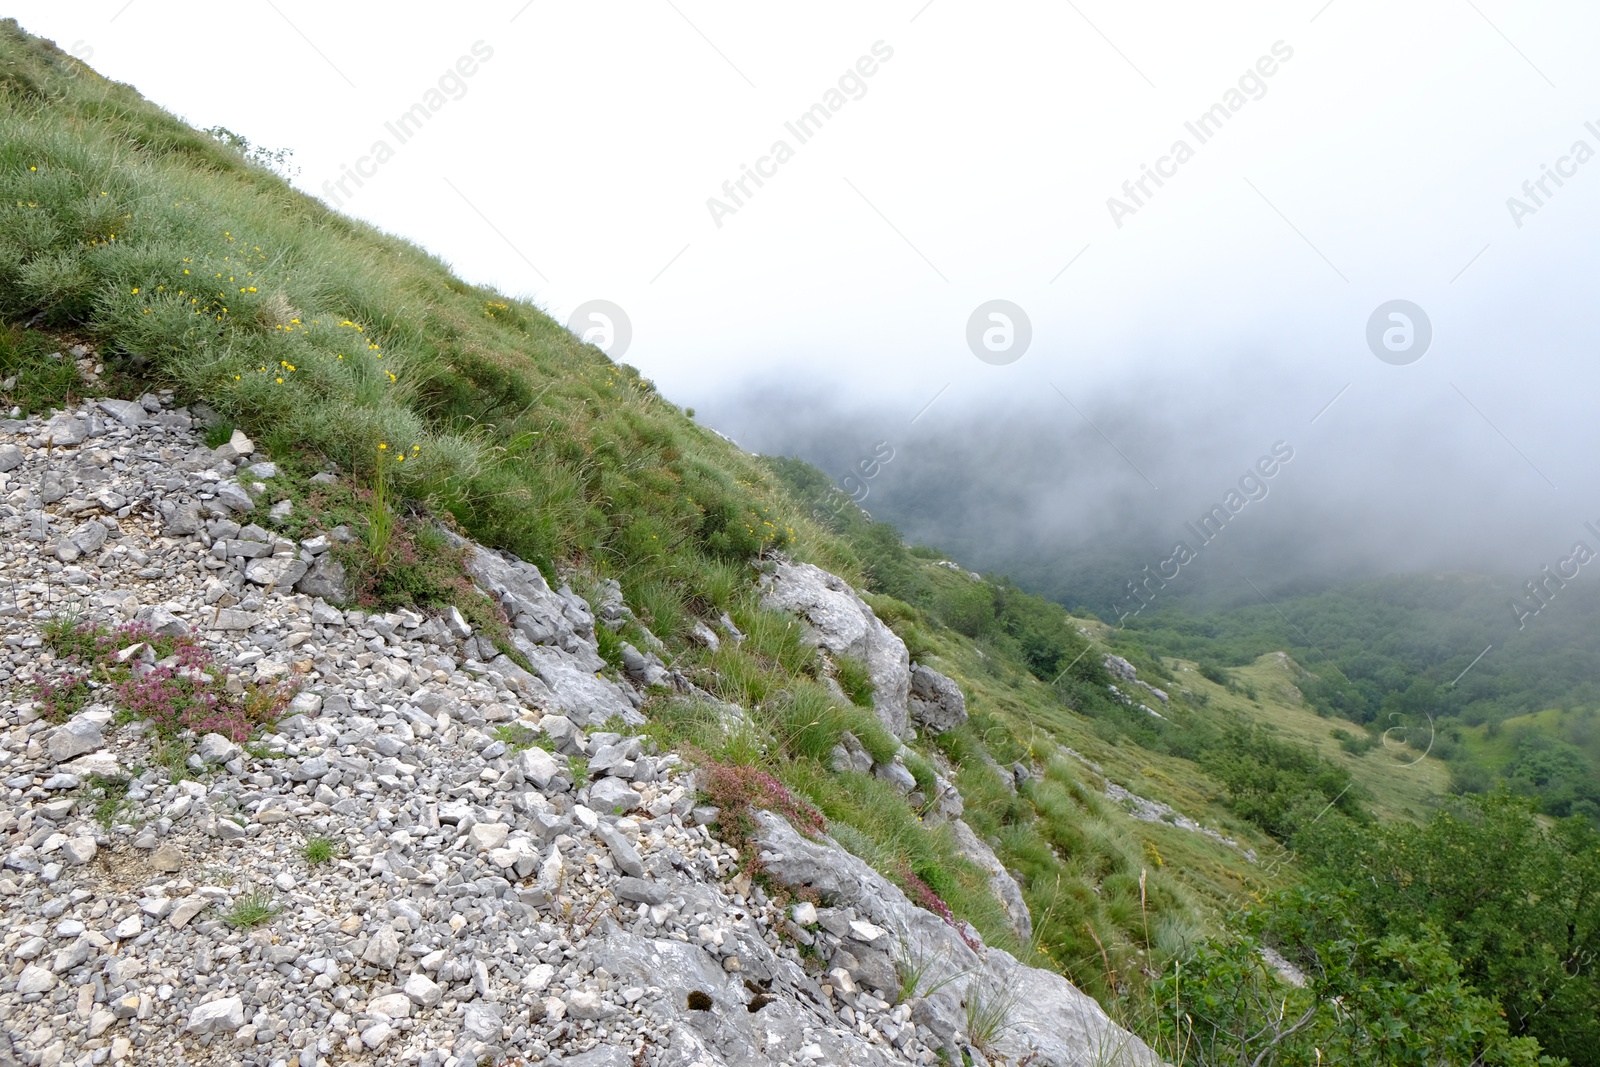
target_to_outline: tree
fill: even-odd
[[[1337,819],[1327,819],[1297,835],[1296,847],[1311,869],[1311,883],[1320,891],[1344,894],[1353,927],[1366,937],[1425,939],[1430,931],[1448,944],[1465,980],[1482,995],[1499,1001],[1512,1036],[1533,1036],[1547,1052],[1567,1057],[1577,1067],[1600,1067],[1600,834],[1582,818],[1567,819],[1546,830],[1534,815],[1534,801],[1501,793],[1463,798],[1454,809],[1439,812],[1424,826],[1356,827]]]

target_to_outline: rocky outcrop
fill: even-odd
[[[479,586],[495,598],[512,624],[511,643],[530,665],[549,696],[549,706],[585,725],[598,725],[617,715],[632,725],[644,722],[636,710],[640,697],[631,687],[626,689],[599,674],[605,665],[599,654],[595,630],[595,618],[587,603],[566,585],[553,591],[537,566],[454,537],[466,550],[466,569]],[[622,618],[614,603],[607,608],[611,617]]]
[[[841,948],[857,958],[860,973],[870,974],[871,963],[859,963],[862,955],[909,953],[938,964],[938,979],[959,976],[937,992],[914,1003],[911,1012],[931,1034],[947,1034],[947,1061],[962,1063],[959,1037],[965,1028],[964,999],[1003,997],[1014,1004],[1007,1032],[997,1041],[998,1051],[1013,1062],[1029,1062],[1045,1067],[1074,1067],[1087,1061],[1129,1067],[1157,1067],[1161,1061],[1145,1044],[1112,1022],[1094,1001],[1057,974],[1022,965],[1005,951],[980,944],[972,948],[961,930],[911,903],[897,887],[833,843],[806,840],[775,814],[760,813],[756,838],[765,871],[778,883],[794,891],[816,894],[834,912],[854,916],[817,935],[817,949],[827,954]],[[886,934],[880,947],[877,937],[863,945],[855,924],[864,923]],[[841,967],[847,977],[859,985],[849,969]]]
[[[1149,692],[1164,704],[1169,703],[1169,697],[1166,692],[1137,678],[1137,670],[1133,664],[1124,658],[1113,654],[1107,654],[1102,662],[1109,674],[1119,679],[1133,684]]]
[[[908,709],[910,719],[933,733],[942,733],[967,721],[968,715],[964,696],[958,684],[946,676],[922,664],[913,664],[910,669]]]
[[[895,737],[907,736],[910,667],[907,647],[844,580],[813,565],[778,559],[769,572],[762,577],[764,606],[798,615],[807,623],[808,640],[832,654],[855,657],[866,664],[873,687],[874,712]]]
[[[991,891],[1004,907],[1012,929],[1024,943],[1032,936],[1033,926],[1030,913],[1020,886],[998,858],[993,849],[976,834],[967,823],[956,817],[950,823],[958,852],[987,873]]]

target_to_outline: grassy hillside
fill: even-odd
[[[283,470],[263,504],[292,499],[296,524],[347,523],[366,537],[350,559],[361,595],[376,603],[454,604],[495,632],[435,524],[452,524],[585,589],[609,577],[676,666],[716,696],[747,709],[747,725],[730,727],[714,708],[657,691],[644,708],[655,736],[699,761],[736,837],[738,802],[755,796],[805,816],[814,807],[840,842],[931,904],[936,896],[993,942],[1062,971],[1153,1036],[1178,996],[1163,987],[1229,928],[1226,916],[1297,882],[1296,837],[1317,826],[1371,827],[1373,812],[1421,819],[1443,776],[1429,761],[1403,768],[1391,747],[1360,752],[1363,729],[1306,711],[1294,661],[1269,659],[1227,671],[1162,647],[1150,634],[1116,633],[997,579],[979,578],[867,517],[804,463],[754,458],[697,424],[636,371],[579,342],[537,307],[459,281],[433,256],[299,194],[230,139],[198,132],[10,22],[0,22],[0,356],[8,405],[44,410],[84,389],[70,360],[49,357],[81,341],[104,366],[97,393],[164,387],[211,413],[216,442],[237,425],[263,444]],[[935,772],[955,779],[966,799],[966,819],[1019,878],[1036,927],[1028,944],[1011,934],[983,871],[959,856],[950,830],[876,777],[828,770],[828,753],[847,729],[881,759],[894,751],[859,684],[833,689],[850,665],[827,663],[803,643],[793,619],[762,610],[753,585],[762,559],[780,551],[847,577],[921,660],[961,682],[972,716],[965,726],[915,743],[905,761],[927,797]],[[727,611],[748,637],[713,652],[687,640],[693,623]],[[1106,673],[1106,654],[1125,655],[1170,701],[1155,696]],[[1141,822],[1138,799],[1108,800],[1109,783],[1176,810]],[[600,648],[615,669],[622,640],[647,640],[634,624]],[[334,490],[311,483],[311,474],[330,467],[344,475]],[[1232,842],[1177,825],[1182,815]],[[1343,994],[1318,989],[1316,1011]]]
[[[1309,669],[1295,683],[1320,715],[1346,717],[1390,741],[1414,739],[1451,768],[1447,788],[1480,793],[1503,784],[1518,793],[1539,798],[1543,812],[1559,818],[1578,813],[1600,824],[1600,760],[1591,723],[1600,702],[1600,646],[1596,642],[1600,592],[1576,580],[1560,590],[1519,629],[1513,603],[1535,604],[1527,592],[1504,580],[1440,574],[1355,583],[1278,603],[1196,615],[1175,607],[1129,620],[1129,630],[1146,645],[1240,677],[1269,650],[1288,650]]]

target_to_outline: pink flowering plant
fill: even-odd
[[[217,733],[241,743],[277,719],[294,695],[293,684],[247,685],[241,693],[229,693],[212,653],[190,636],[157,634],[143,622],[113,627],[60,619],[46,627],[45,637],[57,657],[45,674],[34,676],[35,695],[45,716],[59,721],[80,710],[93,694],[108,692],[124,718],[148,720],[163,737],[191,730],[194,734]]]
[[[909,899],[918,906],[937,915],[957,932],[970,949],[978,951],[982,944],[973,934],[969,925],[958,919],[947,904],[931,886],[915,873],[909,865],[902,863],[898,872],[900,880]]]
[[[754,829],[753,811],[769,810],[782,816],[801,832],[813,837],[821,837],[826,831],[826,823],[822,814],[806,800],[797,796],[775,776],[764,769],[755,766],[707,760],[701,765],[702,791],[719,809],[718,825],[728,843],[740,848]]]

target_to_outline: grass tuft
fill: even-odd
[[[268,922],[282,911],[281,907],[274,904],[269,894],[258,892],[253,892],[237,897],[231,909],[222,917],[224,922],[239,929],[250,929]]]
[[[308,864],[314,866],[329,863],[342,854],[342,847],[332,839],[324,836],[318,836],[308,839],[302,849],[302,855]]]

